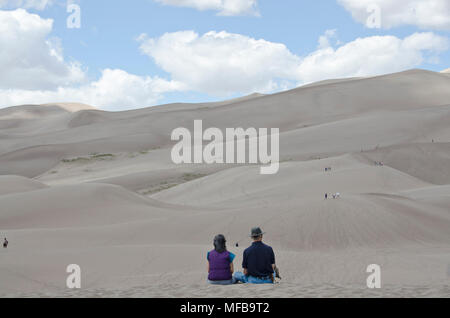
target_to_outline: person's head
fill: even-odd
[[[215,251],[219,252],[217,253],[222,253],[226,251],[227,250],[226,245],[226,240],[224,236],[225,235],[218,234],[220,235],[215,236],[213,243],[214,245]]]
[[[250,236],[254,242],[262,241],[264,233],[265,232],[262,232],[261,228],[257,227],[251,229],[251,234]]]

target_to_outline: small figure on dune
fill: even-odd
[[[325,200],[329,199],[328,198],[328,193],[325,193]]]
[[[9,243],[7,239],[8,238],[5,238],[3,244],[3,248],[7,248]]]

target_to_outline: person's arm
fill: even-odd
[[[207,272],[210,273],[210,263],[211,262],[207,261]]]
[[[246,251],[244,251],[243,258],[242,266],[244,274],[244,275],[248,276],[248,271],[247,269],[248,265],[247,260],[247,256]]]
[[[229,253],[230,269],[231,274],[235,273],[234,272],[234,267],[233,262],[235,258],[235,254],[231,253]]]
[[[273,250],[272,248],[271,258],[271,262],[273,270],[275,270],[276,266],[275,259],[275,255],[273,251]]]

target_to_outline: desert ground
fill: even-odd
[[[270,95],[257,94],[217,103],[173,104],[120,112],[106,112],[87,105],[69,104],[26,105],[0,109],[0,238],[8,237],[9,248],[0,250],[0,297],[450,297],[450,72],[410,71],[374,77],[325,81]],[[204,127],[280,128],[280,171],[273,175],[260,175],[258,165],[185,164],[176,166],[171,159],[171,131],[179,126],[192,129],[194,120],[202,119]],[[240,271],[243,250],[251,244],[248,234],[253,226],[261,226],[265,232],[264,241],[273,247],[282,278],[277,284],[261,286],[241,285],[216,287],[206,284],[206,255],[216,234],[225,234],[230,252],[236,253],[235,268]],[[66,286],[66,266],[77,263],[82,269],[82,289],[70,291]],[[371,264],[381,265],[382,289],[371,290],[366,287],[366,267]],[[340,193],[340,199],[323,199],[326,193]]]

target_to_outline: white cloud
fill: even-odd
[[[52,0],[0,0],[0,8],[17,8],[32,9],[43,10],[55,2]]]
[[[193,31],[167,33],[156,39],[148,38],[145,34],[139,37],[142,52],[152,58],[165,71],[171,74],[173,80],[183,83],[189,89],[221,96],[239,93],[268,92],[324,79],[360,76],[369,76],[405,70],[419,66],[428,59],[436,58],[438,53],[448,49],[448,39],[431,33],[416,33],[403,39],[392,36],[377,36],[357,39],[333,49],[329,39],[336,37],[336,31],[327,31],[319,40],[319,49],[304,57],[294,54],[283,44],[254,39],[243,35],[212,31],[201,36]]]
[[[162,93],[183,90],[183,85],[156,77],[136,76],[121,70],[106,69],[99,80],[88,82],[80,63],[76,62],[66,62],[62,53],[62,48],[57,38],[49,38],[54,22],[50,19],[43,19],[38,15],[29,13],[23,9],[18,9],[13,11],[0,11],[0,108],[13,105],[46,103],[51,102],[81,102],[111,110],[154,105],[162,97]]]
[[[436,60],[439,52],[446,51],[449,47],[449,40],[444,37],[438,36],[430,32],[426,33],[416,33],[403,39],[398,38],[394,36],[376,36],[364,38],[359,38],[335,49],[331,46],[317,50],[304,58],[298,68],[299,76],[300,80],[304,82],[312,82],[330,78],[369,76],[378,75],[400,71],[420,66],[423,62]]]
[[[329,40],[336,39],[336,35],[337,31],[336,29],[331,29],[333,30],[327,30],[323,35],[319,37],[319,49],[324,48],[331,46],[330,42],[331,41]]]
[[[0,45],[1,49],[0,54],[0,89],[4,88],[27,89],[50,89],[55,88],[61,85],[69,85],[74,83],[78,83],[84,80],[84,72],[78,62],[66,62],[63,57],[62,50],[59,40],[55,38],[51,39],[49,35],[52,30],[53,20],[49,19],[43,19],[39,16],[35,14],[31,14],[21,8],[14,11],[0,11]]]
[[[174,80],[184,83],[190,89],[203,92],[207,92],[218,95],[226,95],[239,92],[243,93],[253,91],[268,92],[279,88],[279,80],[292,79],[292,66],[297,66],[300,62],[300,58],[290,52],[285,45],[251,38],[243,35],[211,31],[201,36],[193,31],[182,31],[173,33],[167,33],[156,39],[150,39],[144,35],[140,36],[141,51],[154,59],[157,65],[170,74]]]
[[[375,5],[381,9],[381,27],[386,29],[403,25],[414,25],[424,29],[450,30],[450,0],[337,0],[343,7],[350,12],[355,20],[366,25],[367,20],[370,15],[367,11],[370,5]]]
[[[257,0],[155,0],[155,1],[163,4],[168,5],[183,7],[188,7],[203,11],[204,10],[210,10],[219,11],[219,15],[227,16],[248,15],[259,15],[257,8]]]
[[[163,93],[174,91],[179,91],[184,89],[183,85],[173,81],[169,81],[156,77],[143,77],[130,74],[125,71],[118,69],[106,69],[99,80],[77,87],[59,87],[55,90],[36,90],[8,89],[0,90],[0,108],[13,105],[34,104],[40,104],[54,102],[78,102],[87,104],[107,110],[122,110],[154,105],[162,96]]]

